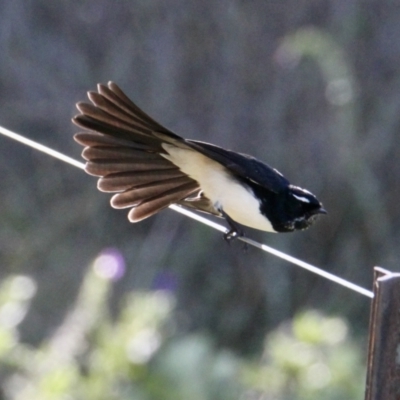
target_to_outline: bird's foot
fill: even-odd
[[[230,230],[223,235],[224,240],[228,242],[229,244],[232,240],[245,236],[244,231],[230,218],[228,214],[226,214],[222,209],[221,212],[223,216],[227,222],[230,228]]]
[[[229,244],[234,240],[241,237],[245,237],[245,235],[243,231],[242,230],[232,229],[234,228],[231,229],[223,235],[224,240]],[[245,241],[243,244],[243,249],[244,253],[247,253],[248,249],[248,245]]]
[[[233,228],[227,232],[223,234],[223,237],[225,241],[229,242],[239,237],[244,236],[244,235],[243,231],[239,231]]]

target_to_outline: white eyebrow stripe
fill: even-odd
[[[296,189],[306,194],[313,195],[311,192],[305,189],[294,185],[290,185],[291,188]]]
[[[310,200],[305,197],[294,195],[296,194],[292,194],[294,197],[300,201],[307,203],[310,203]]]

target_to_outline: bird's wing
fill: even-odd
[[[245,180],[249,180],[273,192],[277,193],[288,186],[289,182],[280,172],[255,158],[248,155],[235,152],[207,143],[198,141],[186,140],[187,144],[204,155],[222,164],[236,176]]]
[[[126,97],[119,87],[112,82],[108,86],[98,85],[98,93],[89,92],[88,96],[93,104],[83,103],[76,104],[80,114],[73,118],[74,124],[89,130],[75,135],[75,140],[85,147],[81,156],[87,161],[85,168],[86,172],[99,177],[98,188],[102,191],[116,193],[111,200],[113,208],[132,208],[128,215],[131,222],[137,222],[152,215],[174,203],[218,215],[218,211],[214,209],[207,198],[200,196],[200,188],[198,183],[179,170],[175,165],[161,155],[164,151],[161,144],[169,143],[182,148],[190,148],[185,140],[171,132],[156,122]]]

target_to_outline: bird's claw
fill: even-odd
[[[222,215],[228,223],[230,230],[223,234],[223,236],[224,240],[228,242],[228,243],[237,238],[240,237],[244,236],[244,231],[240,229],[234,221],[221,209],[220,211]]]
[[[232,229],[227,232],[223,234],[223,237],[225,241],[229,242],[243,235],[240,235],[238,231]]]

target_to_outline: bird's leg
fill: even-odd
[[[244,236],[244,231],[237,225],[233,219],[229,217],[229,215],[225,213],[225,212],[221,209],[219,210],[224,218],[227,222],[230,228],[230,230],[223,235],[224,239],[229,242],[234,239]]]

